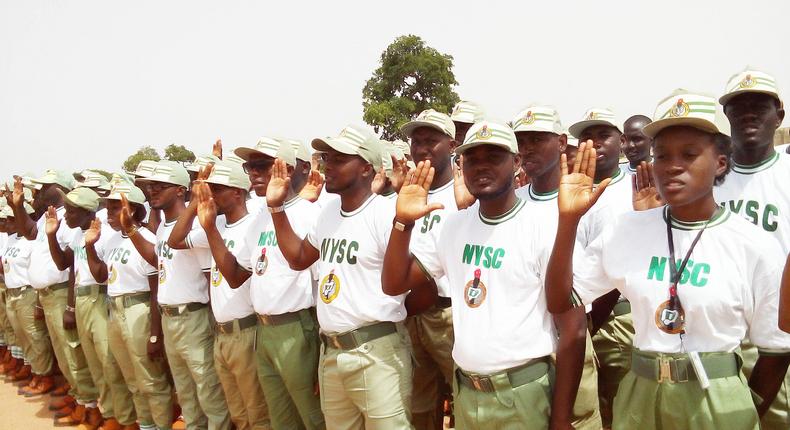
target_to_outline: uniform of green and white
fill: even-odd
[[[231,288],[218,268],[212,258],[211,262],[209,291],[214,319],[218,325],[214,343],[214,365],[223,389],[231,419],[237,429],[270,429],[267,405],[257,376],[257,365],[255,356],[256,328],[256,319],[251,300],[249,279],[237,288]],[[227,223],[225,217],[218,217],[217,228],[228,249],[241,265],[250,251],[247,246],[247,236],[254,220],[254,215],[248,214],[231,224]],[[250,186],[249,180],[239,164],[225,161],[221,161],[216,163],[207,182],[248,190]],[[204,229],[194,229],[188,234],[186,242],[190,249],[210,249]],[[251,267],[244,267],[251,272]]]
[[[462,100],[457,103],[453,108],[450,114],[451,121],[472,124],[481,121],[485,118],[485,111],[480,105],[475,102]]]
[[[256,346],[258,377],[268,404],[272,427],[276,429],[324,429],[324,420],[318,396],[314,393],[317,374],[320,341],[315,313],[315,295],[311,270],[293,271],[279,249],[270,213],[264,210],[254,215],[246,239],[246,249],[249,253],[238,257],[239,264],[252,269],[250,288],[253,307],[258,316],[257,342]],[[254,148],[236,148],[236,154],[247,161],[253,153],[283,160],[293,168],[296,164],[296,147],[290,141],[262,137]],[[318,216],[319,208],[306,200],[296,196],[284,203],[284,209],[296,234],[303,238]]]
[[[34,308],[36,304],[36,293],[30,285],[29,274],[30,255],[32,251],[32,242],[25,239],[15,234],[10,234],[2,258],[6,289],[6,306],[7,316],[14,332],[16,342],[23,350],[25,359],[29,360],[32,372],[37,375],[48,375],[52,369],[53,359],[49,337],[44,321],[36,320],[34,316]]]
[[[454,365],[452,358],[453,339],[452,312],[449,286],[446,276],[435,280],[440,298],[439,302],[435,307],[420,314],[407,318],[406,323],[411,339],[415,361],[413,384],[412,407],[412,421],[417,429],[435,429],[444,419],[437,407],[442,383],[452,386]],[[445,209],[436,210],[418,220],[413,231],[412,243],[435,240],[441,232],[447,218],[457,210],[452,179],[445,184],[428,191],[427,203],[441,202]],[[420,127],[429,127],[454,139],[455,125],[447,115],[429,109],[424,111],[414,120],[401,127],[401,132],[410,138],[412,133]]]
[[[0,274],[0,346],[6,346],[10,349],[14,347],[15,337],[13,333],[13,329],[8,319],[6,309],[6,298],[4,277]],[[2,259],[8,240],[8,233],[0,233],[0,259]],[[0,204],[0,219],[6,219],[3,209],[4,205]]]
[[[149,277],[157,275],[157,270],[146,261],[138,252],[130,239],[121,233],[116,233],[109,238],[105,246],[106,251],[103,259],[108,268],[108,294],[110,302],[110,319],[108,329],[108,338],[110,349],[120,368],[129,389],[133,394],[138,419],[141,427],[155,425],[160,428],[169,428],[172,423],[172,389],[167,379],[163,362],[151,360],[148,356],[147,349],[151,331],[150,327],[151,321]],[[122,182],[115,185],[107,199],[120,199],[120,193],[124,193],[130,203],[142,204],[144,197],[140,189],[128,183]],[[139,228],[136,232],[153,245],[156,241],[155,235],[145,228]]]
[[[328,201],[307,236],[309,243],[320,252],[317,268],[319,275],[317,313],[321,331],[325,338],[321,351],[318,370],[322,407],[328,428],[359,429],[411,429],[410,416],[412,384],[412,367],[408,334],[402,323],[406,316],[405,295],[394,297],[384,294],[381,285],[381,269],[394,214],[394,201],[378,195],[372,195],[352,212],[342,211],[340,198]],[[359,155],[377,170],[381,168],[381,151],[378,138],[362,127],[348,126],[336,137],[312,140],[314,150],[324,151],[330,148],[348,154]],[[343,343],[336,340],[348,337],[368,340]]]
[[[69,270],[57,270],[50,253],[47,235],[45,229],[46,218],[42,216],[37,222],[37,235],[33,243],[30,258],[29,277],[31,284],[37,291],[39,301],[43,309],[52,347],[60,369],[71,388],[69,392],[80,404],[86,404],[96,400],[98,394],[81,347],[77,330],[66,330],[63,325],[63,315],[66,309],[69,284]],[[48,170],[43,177],[32,179],[35,184],[56,184],[68,189],[73,187],[74,181],[72,176],[63,172]],[[70,244],[77,229],[70,228],[62,221],[56,234],[57,242],[62,250]],[[66,210],[61,206],[57,211],[58,218],[62,219]]]
[[[790,253],[790,190],[788,186],[790,178],[790,155],[777,152],[768,159],[751,166],[741,165],[731,160],[731,170],[724,183],[714,188],[714,196],[719,203],[733,212],[743,217],[776,239],[785,254]],[[746,93],[762,93],[781,101],[775,79],[766,73],[748,68],[730,77],[724,93],[719,102],[724,105],[735,96]],[[790,428],[790,399],[787,394],[790,383],[790,371],[771,407],[761,419],[763,428],[776,430]],[[750,375],[757,358],[756,350],[749,342],[743,345],[745,374]]]
[[[586,345],[583,371],[573,410],[574,419],[572,423],[575,429],[600,429],[602,425],[599,407],[598,382],[598,375],[592,341],[588,330],[586,337]],[[539,105],[532,105],[519,112],[511,122],[514,133],[525,132],[544,132],[560,135],[567,134],[563,127],[558,111],[551,106]],[[533,211],[544,214],[541,218],[541,225],[547,231],[556,233],[558,213],[557,202],[558,190],[542,193],[535,192],[531,184],[516,190],[516,194],[525,204],[525,210]]]
[[[556,350],[556,330],[546,304],[543,277],[551,250],[552,235],[529,210],[525,210],[525,202],[518,199],[516,205],[500,217],[488,218],[479,213],[479,204],[451,215],[444,222],[443,229],[434,242],[412,243],[412,252],[428,274],[437,279],[447,277],[453,304],[453,321],[455,340],[452,356],[458,368],[455,380],[455,409],[456,429],[506,428],[548,428],[554,373],[550,355]],[[504,125],[483,121],[472,126],[463,145],[456,150],[461,153],[472,147],[485,144],[496,145],[517,154],[516,138],[512,130]],[[516,333],[530,333],[521,337]]]
[[[185,423],[189,428],[202,429],[230,429],[230,420],[224,394],[215,370],[213,357],[214,335],[210,312],[207,274],[210,270],[211,256],[208,249],[194,249],[178,250],[169,248],[167,241],[177,221],[162,219],[156,233],[156,251],[158,259],[158,280],[157,301],[161,310],[161,318],[165,349]],[[190,182],[188,172],[178,162],[160,161],[146,181],[164,183],[188,188]],[[195,218],[192,229],[201,229],[199,222]]]

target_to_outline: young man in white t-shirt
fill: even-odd
[[[645,126],[651,122],[651,119],[644,115],[633,115],[627,119],[623,124],[623,133],[621,136],[621,150],[628,160],[620,167],[626,174],[635,175],[638,167],[642,162],[651,162],[651,153],[652,139],[645,135],[642,130]]]
[[[406,323],[411,339],[415,361],[412,404],[412,422],[417,430],[434,429],[443,424],[443,404],[439,401],[448,394],[453,382],[453,363],[452,358],[453,338],[452,311],[449,287],[446,277],[437,280],[439,298],[432,308],[422,313],[407,318]],[[439,202],[445,207],[424,216],[415,232],[414,242],[431,241],[440,234],[448,217],[457,211],[454,194],[451,156],[457,144],[455,140],[455,125],[449,116],[430,109],[422,112],[413,120],[401,126],[401,132],[411,140],[410,152],[414,162],[430,160],[436,172],[428,194],[428,203]]]
[[[733,150],[731,163],[732,169],[725,182],[714,188],[714,195],[718,203],[733,212],[743,217],[774,238],[779,244],[785,254],[790,253],[790,191],[787,186],[790,181],[790,155],[776,152],[773,146],[774,133],[784,120],[785,112],[774,77],[764,72],[747,68],[731,77],[725,88],[726,94],[719,99],[730,125]],[[787,396],[790,383],[789,372],[781,390],[768,412],[760,420],[764,429],[790,429],[790,401]],[[757,358],[757,351],[751,344],[744,344],[744,369],[747,376],[751,374],[751,370]]]
[[[108,327],[108,341],[110,349],[132,394],[137,417],[140,428],[169,427],[173,424],[172,388],[167,378],[163,357],[161,324],[158,313],[150,309],[156,306],[156,298],[150,293],[157,283],[157,271],[137,249],[147,247],[145,253],[153,253],[155,235],[141,224],[146,211],[144,204],[145,198],[141,190],[129,182],[117,178],[113,182],[113,189],[106,198],[108,211],[108,223],[114,231],[106,240],[102,260],[95,245],[105,232],[97,221],[85,234],[86,255],[91,273],[97,282],[107,282],[110,317]],[[116,399],[116,410],[129,407],[122,398],[121,405]],[[135,423],[121,421],[122,417],[116,412],[119,423],[126,427]]]
[[[556,229],[557,196],[560,178],[560,156],[567,148],[567,136],[561,122],[559,114],[554,107],[543,105],[532,105],[519,112],[511,122],[518,144],[519,152],[521,156],[521,168],[530,179],[530,183],[516,190],[516,195],[524,201],[526,209],[539,211],[544,214],[540,219],[542,227],[553,233]],[[584,368],[579,390],[574,407],[574,429],[600,429],[602,425],[599,403],[598,376],[591,337],[588,330],[586,337]]]
[[[547,312],[543,279],[551,245],[550,232],[541,226],[539,214],[526,209],[524,202],[515,195],[513,175],[520,163],[515,134],[509,126],[483,120],[471,127],[465,142],[455,150],[464,160],[463,174],[469,191],[479,201],[474,207],[451,214],[436,242],[410,245],[411,232],[417,221],[442,205],[427,202],[427,194],[434,175],[429,161],[420,163],[400,192],[382,273],[382,287],[387,294],[396,295],[410,290],[422,298],[436,300],[435,280],[447,276],[453,303],[454,346],[453,357],[458,368],[455,377],[455,425],[460,429],[505,428],[569,428],[584,357],[586,321],[583,309],[576,309],[552,319]],[[557,352],[556,379],[552,357]]]
[[[209,249],[211,253],[210,288],[211,308],[216,322],[214,346],[214,365],[224,391],[231,420],[237,428],[270,428],[268,411],[263,392],[258,380],[255,353],[256,329],[257,320],[250,296],[250,274],[253,268],[239,265],[250,252],[247,246],[247,236],[255,217],[247,212],[246,200],[251,183],[239,163],[228,161],[218,161],[203,168],[193,186],[193,198],[198,204],[183,212],[168,240],[169,246],[178,247],[182,243],[191,249]],[[196,215],[203,229],[190,229],[184,227],[193,225]]]
[[[304,270],[317,263],[319,275],[317,314],[321,329],[322,345],[318,371],[322,406],[328,428],[369,429],[410,429],[411,365],[409,338],[402,321],[406,318],[405,294],[394,297],[383,294],[380,283],[381,267],[393,210],[393,200],[371,193],[371,183],[382,162],[379,139],[364,127],[346,126],[338,136],[312,140],[313,149],[324,153],[327,192],[339,194],[341,198],[328,202],[304,239],[294,231],[284,206],[288,193],[288,179],[284,172],[272,177],[267,190],[267,201],[275,229],[278,245],[289,265],[296,270]]]
[[[161,313],[161,325],[168,362],[176,388],[184,422],[188,428],[194,426],[223,429],[231,427],[223,391],[214,367],[213,350],[214,336],[209,307],[208,277],[211,257],[208,249],[187,249],[184,243],[172,248],[167,243],[180,215],[186,210],[185,196],[190,184],[189,175],[185,168],[175,161],[158,161],[151,175],[141,181],[147,184],[152,210],[162,211],[162,220],[156,231],[156,244],[153,254],[147,244],[138,250],[150,264],[158,268],[158,284],[155,292],[159,309],[152,310]],[[195,220],[190,229],[202,231]]]
[[[315,391],[319,352],[318,324],[315,315],[315,296],[311,269],[298,271],[291,269],[278,247],[270,214],[267,209],[255,214],[246,238],[248,255],[238,255],[238,266],[253,268],[250,278],[251,300],[258,316],[257,349],[258,376],[266,398],[273,428],[292,428],[319,429],[325,426],[319,399]],[[294,187],[293,173],[298,165],[294,146],[284,140],[262,137],[253,148],[238,148],[233,152],[245,161],[242,167],[249,177],[254,193],[265,202],[266,190],[273,171],[277,169],[285,169],[290,179],[291,188],[283,206],[289,217],[294,220],[294,229],[299,237],[304,237],[318,216],[319,209],[316,205],[301,198]],[[275,167],[277,158],[281,164]]]

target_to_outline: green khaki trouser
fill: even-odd
[[[740,373],[735,376],[711,378],[709,389],[703,390],[694,376],[685,382],[658,382],[658,376],[651,378],[639,376],[633,370],[628,372],[621,382],[614,403],[614,413],[613,430],[652,430],[675,429],[712,430],[732,429],[736,430],[759,429],[758,417],[748,385]],[[658,354],[635,351],[635,355],[654,357]],[[662,354],[668,357],[685,356],[682,354]],[[701,357],[711,356],[718,353],[700,353]]]
[[[146,301],[141,303],[134,303],[130,301],[124,306],[125,299],[140,295],[110,297],[110,321],[108,329],[108,337],[110,349],[118,364],[129,389],[132,393],[137,415],[141,425],[150,425],[152,420],[160,429],[169,429],[173,421],[172,389],[167,379],[163,361],[152,361],[147,354],[147,346],[150,336],[150,303]]]
[[[16,346],[16,337],[13,331],[13,327],[8,317],[6,307],[7,301],[5,284],[0,282],[0,333],[2,333],[2,338],[8,346]]]
[[[633,345],[634,330],[630,312],[616,315],[620,312],[614,312],[592,338],[593,346],[598,363],[598,386],[600,402],[600,414],[605,427],[611,426],[613,409],[613,403],[621,379],[628,373]],[[618,307],[626,305],[618,303]]]
[[[413,350],[414,366],[413,388],[411,405],[412,411],[412,423],[417,430],[433,430],[443,423],[443,413],[440,401],[440,390],[443,385],[448,387],[452,386],[454,363],[452,357],[454,338],[451,307],[443,308],[435,307],[421,314],[409,317],[404,321],[408,330]]]
[[[38,290],[39,301],[44,311],[46,324],[49,332],[53,348],[60,370],[71,387],[70,394],[79,401],[83,403],[92,402],[98,400],[98,390],[92,378],[86,358],[81,347],[77,329],[65,330],[63,323],[63,317],[67,305],[68,287],[52,291],[48,288]]]
[[[412,372],[411,349],[408,332],[402,323],[396,323],[398,331],[366,342],[351,350],[342,350],[330,345],[322,344],[318,370],[322,409],[324,413],[328,429],[349,430],[354,429],[377,430],[413,429],[410,422],[411,414]]]
[[[761,426],[763,430],[785,430],[790,429],[790,399],[788,396],[788,387],[790,387],[790,368],[785,376],[780,389],[770,407],[766,412],[761,419]],[[748,341],[743,341],[741,347],[744,360],[743,370],[747,380],[750,376],[758,358],[758,352],[756,347]]]
[[[550,421],[552,394],[554,379],[554,365],[548,365],[546,373],[532,381],[514,388],[506,371],[489,376],[493,390],[489,392],[478,391],[461,383],[460,376],[456,376],[454,384],[454,404],[455,428],[459,430],[478,430],[499,429],[503,430],[536,429],[547,429]],[[458,368],[457,375],[462,373]]]
[[[34,318],[34,309],[36,305],[37,295],[32,287],[28,286],[18,296],[7,290],[7,314],[10,322],[13,326],[17,341],[23,349],[25,359],[30,362],[32,372],[37,375],[49,375],[53,369],[53,358],[51,345],[45,322]]]
[[[98,285],[88,286],[77,289],[91,291],[85,295],[76,295],[75,302],[77,326],[83,351],[95,385],[98,389],[99,395],[99,404],[104,418],[115,417],[120,423],[131,424],[136,420],[131,393],[125,383],[118,364],[110,352],[108,338],[108,308],[106,292],[101,292]]]
[[[583,371],[573,410],[573,425],[576,430],[600,430],[602,426],[599,404],[598,375],[592,341],[588,330],[586,333],[586,345]]]
[[[214,366],[214,346],[213,319],[208,305],[193,311],[186,310],[186,305],[181,306],[168,306],[168,308],[180,309],[177,315],[162,314],[162,327],[167,357],[184,419],[189,429],[204,429],[221,430],[230,428],[230,419],[223,391]]]
[[[304,309],[296,313],[298,320],[275,325],[258,322],[257,335],[257,363],[258,375],[270,413],[272,427],[276,429],[324,429],[325,425],[319,398],[315,392],[320,344],[317,321],[311,310]]]
[[[231,419],[237,430],[262,429],[268,430],[272,428],[269,419],[269,415],[267,406],[257,373],[257,366],[255,349],[256,335],[256,325],[239,330],[238,320],[234,320],[231,332],[225,333],[217,333],[214,342],[214,364],[226,398]]]

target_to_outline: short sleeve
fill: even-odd
[[[778,316],[779,294],[783,268],[782,254],[777,244],[774,249],[762,247],[757,263],[752,272],[753,277],[750,281],[754,296],[754,306],[749,328],[749,337],[752,343],[757,347],[761,354],[779,354],[784,355],[790,353],[790,334],[781,331],[778,327]]]
[[[64,221],[60,227],[57,232],[56,236],[59,246],[61,250],[65,250],[72,242],[77,234],[77,228],[69,228]]]
[[[609,235],[605,232],[594,240],[583,250],[577,241],[574,251],[573,258],[573,297],[575,304],[590,304],[596,299],[614,289],[613,285],[606,273],[603,263],[604,242]]]
[[[138,267],[139,271],[147,276],[155,275],[158,274],[158,268],[153,266],[145,260],[142,256],[138,255]],[[145,229],[141,229],[138,231],[143,232],[143,238],[147,241],[154,245],[155,245],[156,241],[156,237],[149,230]]]
[[[305,238],[316,250],[320,250],[320,243],[322,238],[319,235],[318,229],[319,225],[319,220],[323,217],[316,217],[311,224],[308,229],[307,236],[306,234]]]
[[[432,230],[418,238],[413,234],[410,244],[410,250],[417,262],[426,274],[435,279],[439,279],[445,276],[445,272],[444,267],[440,259],[439,250],[439,245],[441,238],[441,233],[437,234],[437,230]],[[438,231],[446,232],[452,229],[444,228]]]
[[[205,231],[201,228],[193,228],[187,235],[185,239],[185,243],[189,249],[209,249],[209,243]]]
[[[393,220],[395,216],[395,199],[391,199],[383,197],[377,197],[380,201],[375,214],[374,225],[376,237],[380,247],[380,250],[383,254],[386,250],[393,224]]]
[[[243,236],[243,240],[238,241],[239,245],[232,250],[231,251],[236,258],[238,264],[247,271],[252,272],[252,261],[254,261],[251,257],[251,253],[254,251],[255,247],[250,246],[250,242],[248,239],[248,235],[252,230],[253,225],[254,227],[254,222],[250,222],[245,226],[246,228]]]

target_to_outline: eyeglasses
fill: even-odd
[[[159,192],[175,187],[176,187],[176,185],[167,183],[159,182],[149,182],[147,185],[149,189],[149,190]]]
[[[264,172],[270,169],[273,164],[274,164],[273,160],[267,160],[259,160],[249,161],[242,164],[243,169],[246,174],[249,174],[254,171],[257,172]]]

